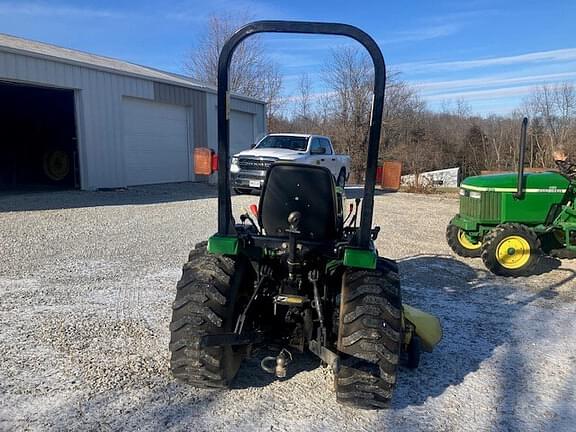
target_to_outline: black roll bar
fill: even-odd
[[[229,173],[230,155],[230,113],[229,68],[234,51],[243,40],[252,35],[259,33],[290,33],[339,35],[349,37],[357,41],[367,49],[373,62],[374,68],[374,87],[368,144],[364,196],[360,221],[360,229],[357,247],[368,248],[370,243],[374,194],[383,109],[386,76],[385,63],[382,53],[375,41],[368,34],[354,26],[337,23],[303,22],[294,21],[258,21],[247,24],[239,29],[227,40],[219,55],[217,96],[218,110],[218,147],[219,167],[218,184],[219,188],[218,207],[218,235],[235,235],[234,222],[232,211]]]

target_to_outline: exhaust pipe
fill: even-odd
[[[525,156],[527,136],[527,132],[528,118],[524,116],[522,123],[520,145],[519,153],[518,170],[517,190],[514,196],[517,199],[522,199],[524,194],[523,190],[524,186],[524,172]]]

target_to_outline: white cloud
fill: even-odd
[[[0,14],[9,15],[24,15],[50,17],[65,17],[104,18],[118,18],[125,15],[115,11],[100,9],[95,9],[72,6],[55,6],[44,3],[22,2],[13,3],[0,3]]]
[[[536,85],[570,79],[576,77],[576,70],[571,72],[551,73],[547,74],[533,75],[514,77],[489,76],[467,79],[440,81],[411,82],[411,86],[424,92],[432,92],[436,90],[455,90],[469,88],[475,88],[488,87],[506,84],[513,84],[532,83],[532,85]]]
[[[256,19],[264,17],[268,19],[281,17],[282,13],[277,5],[272,5],[266,2],[251,0],[212,0],[208,2],[196,1],[192,1],[188,0],[180,3],[170,11],[163,15],[168,19],[193,22],[206,20],[212,14],[228,14],[232,16],[238,15],[242,18]]]
[[[306,55],[314,57],[318,51],[328,51],[345,47],[353,46],[362,47],[359,43],[349,38],[341,36],[308,35],[304,36],[296,34],[292,35],[283,34],[265,35],[270,38],[267,42],[272,46],[280,51],[277,55],[279,57],[283,56],[287,52],[291,53],[294,58]],[[459,25],[453,24],[424,27],[418,29],[395,32],[391,33],[386,37],[381,37],[376,40],[381,45],[390,45],[408,42],[413,42],[434,39],[451,35],[459,31]]]
[[[308,96],[311,101],[318,101],[325,97],[336,96],[338,94],[334,91],[325,91],[321,92],[316,92],[312,93]],[[281,97],[280,101],[283,103],[293,103],[302,101],[302,96],[298,95],[293,95],[289,96]]]
[[[566,62],[576,60],[576,48],[561,49],[535,52],[511,56],[494,57],[481,59],[466,60],[439,62],[423,62],[405,63],[397,65],[398,68],[408,72],[440,71],[443,70],[459,70],[480,68],[485,67],[545,62]]]
[[[385,45],[407,42],[411,42],[429,40],[448,36],[457,33],[461,27],[456,24],[445,24],[441,25],[428,27],[424,27],[420,29],[414,30],[397,32],[388,37],[379,39],[378,43]]]
[[[477,90],[458,92],[452,92],[423,96],[426,101],[437,101],[461,99],[468,101],[484,100],[516,96],[521,96],[529,94],[534,89],[534,85],[528,85],[524,86],[509,87],[496,89]]]

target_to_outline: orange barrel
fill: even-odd
[[[393,160],[391,161],[384,161],[382,169],[382,178],[381,185],[383,189],[391,190],[396,191],[400,189],[401,180],[402,162]]]
[[[203,147],[204,148],[194,148],[194,173],[197,175],[211,175],[214,171],[214,152],[212,149]]]

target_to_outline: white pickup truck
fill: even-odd
[[[319,165],[330,169],[338,186],[344,186],[349,174],[350,157],[346,155],[336,155],[329,137],[306,134],[269,134],[260,140],[253,148],[234,155],[231,162],[231,174],[232,186],[236,193],[242,194],[260,190],[265,177],[267,168],[273,163],[279,161],[287,161],[297,163]]]

